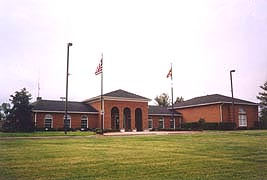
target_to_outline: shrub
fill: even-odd
[[[236,128],[236,124],[232,122],[220,122],[218,126],[218,129],[221,130],[234,130]]]
[[[217,130],[219,125],[219,123],[215,122],[207,122],[209,123],[205,123],[203,127],[204,130]]]

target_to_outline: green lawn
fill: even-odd
[[[37,132],[29,133],[21,133],[23,132],[17,133],[12,133],[0,132],[0,138],[3,137],[42,137],[57,136],[88,136],[96,134],[94,132],[84,131],[70,131],[65,135],[64,132],[65,131],[35,131]]]
[[[210,131],[194,134],[165,135],[151,136],[111,137],[93,136],[89,137],[61,139],[54,138],[50,139],[34,139],[0,140],[0,179],[35,179],[42,179],[46,180],[51,179],[145,179],[175,179],[196,180],[223,179],[262,180],[267,179],[267,131]]]

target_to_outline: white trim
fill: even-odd
[[[38,112],[34,113],[34,118],[35,128],[37,125],[37,113]]]
[[[67,121],[69,116],[69,122],[70,120],[69,127],[67,128],[72,128],[71,123],[71,115],[67,114]],[[65,114],[63,117],[63,123],[65,127],[64,120],[65,122]]]
[[[163,120],[163,125],[162,129],[166,128],[165,127],[165,122],[164,117],[160,117],[159,120],[159,124],[161,120],[162,122]],[[160,124],[158,125],[160,126]],[[160,128],[161,127],[159,127],[159,128]]]
[[[68,114],[99,114],[99,112],[82,112],[72,111],[68,111]],[[65,111],[53,111],[39,110],[32,110],[32,112],[36,112],[37,114],[37,112],[48,113],[65,113]]]
[[[107,96],[103,96],[103,100],[109,100],[122,101],[126,101],[141,102],[147,102],[152,100],[149,99],[137,98],[133,98],[117,97]],[[91,103],[100,101],[100,96],[99,96],[89,99],[82,101],[84,102]]]
[[[88,116],[86,115],[81,115],[81,124],[82,126],[82,120],[86,120],[84,119],[83,118],[83,117],[87,117],[86,118],[87,123],[86,128],[88,128]],[[82,128],[83,127],[81,127],[81,128]]]
[[[51,118],[51,128],[53,128],[53,115],[49,114],[45,114],[44,119],[44,128],[46,128],[45,125],[46,124],[45,121],[47,119],[50,119],[45,117],[49,115],[50,116],[51,116],[50,120]]]
[[[172,108],[174,109],[179,109],[193,107],[204,106],[209,105],[222,104],[220,103],[227,104],[232,104],[232,102],[225,102],[220,101],[216,102],[206,103],[191,105],[176,107]],[[242,103],[234,102],[235,105],[247,105],[254,106],[258,106],[258,104],[254,103],[256,104],[252,103]],[[167,108],[170,109],[171,109],[171,108]]]
[[[153,118],[151,117],[152,118],[148,118],[148,125],[149,127],[149,121],[151,121],[152,125],[151,123],[151,128],[147,127],[151,130],[152,128],[153,130]]]
[[[220,119],[222,123],[223,121],[223,113],[222,110],[223,112],[222,107],[224,104],[223,102],[220,106]]]

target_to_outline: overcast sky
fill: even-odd
[[[267,0],[261,0],[169,0],[97,0],[93,1],[83,0],[0,0],[0,80],[1,84],[0,95],[0,102],[8,102],[10,95],[24,87],[31,92],[34,101],[38,93],[38,79],[40,83],[40,96],[44,99],[52,99],[56,100],[65,95],[67,43],[72,41],[73,45],[70,50],[69,100],[80,101],[100,94],[100,76],[94,74],[103,52],[104,60],[104,93],[119,89],[123,89],[152,99],[164,92],[170,94],[171,82],[166,76],[173,62],[174,97],[182,96],[186,99],[209,94],[220,94],[231,96],[229,71],[234,68],[237,72],[233,73],[234,97],[257,102],[256,96],[260,90],[259,86],[264,84],[267,79]]]

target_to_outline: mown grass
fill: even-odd
[[[187,180],[232,179],[241,179],[254,180],[267,179],[267,131],[229,131],[227,132],[210,131],[194,134],[165,135],[157,136],[108,137],[96,136],[80,138],[56,139],[45,139],[31,140],[27,139],[13,140],[1,140],[0,143],[0,179],[89,179],[183,179]]]
[[[37,131],[35,132],[26,133],[28,132],[11,133],[5,132],[0,132],[0,137],[42,137],[57,136],[88,136],[96,134],[94,132],[84,131],[68,131],[66,135],[64,133],[64,131]]]

